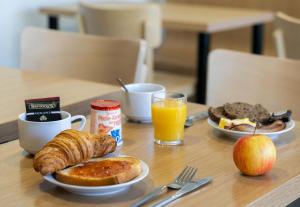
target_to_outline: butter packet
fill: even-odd
[[[60,98],[58,97],[51,97],[47,98],[42,98],[25,100],[26,114],[26,120],[31,121],[39,122],[43,122],[61,120],[60,105]]]
[[[231,119],[221,118],[219,122],[219,128],[224,129],[230,129],[232,127],[243,124],[246,124],[251,126],[254,127],[256,126],[256,123],[254,122],[252,122],[248,119],[250,118],[237,119],[229,120]]]

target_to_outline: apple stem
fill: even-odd
[[[255,122],[255,126],[253,134],[253,137],[255,135],[257,127],[257,122]]]

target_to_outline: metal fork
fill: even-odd
[[[151,192],[143,197],[131,206],[132,207],[137,207],[141,206],[147,202],[152,200],[157,197],[167,192],[167,189],[174,189],[178,190],[182,188],[187,182],[190,182],[196,173],[197,172],[197,168],[189,167],[191,166],[186,166],[183,170],[174,180],[174,181],[166,185],[161,186],[155,189]]]

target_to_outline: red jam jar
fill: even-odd
[[[94,134],[106,135],[111,135],[116,141],[118,146],[122,145],[123,141],[122,136],[121,115],[121,105],[119,101],[113,100],[95,100],[91,102],[91,123],[90,132]]]

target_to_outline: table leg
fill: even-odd
[[[264,29],[264,25],[262,24],[256,24],[258,25],[254,25],[252,29],[252,53],[257,54],[262,54],[263,50],[263,41]]]
[[[198,103],[205,104],[206,102],[207,79],[208,60],[208,56],[210,47],[210,34],[208,33],[199,33],[198,35],[197,62],[197,74],[196,93],[196,102]]]
[[[58,17],[53,15],[49,15],[48,18],[48,28],[51,29],[58,30],[59,28],[59,21]]]

